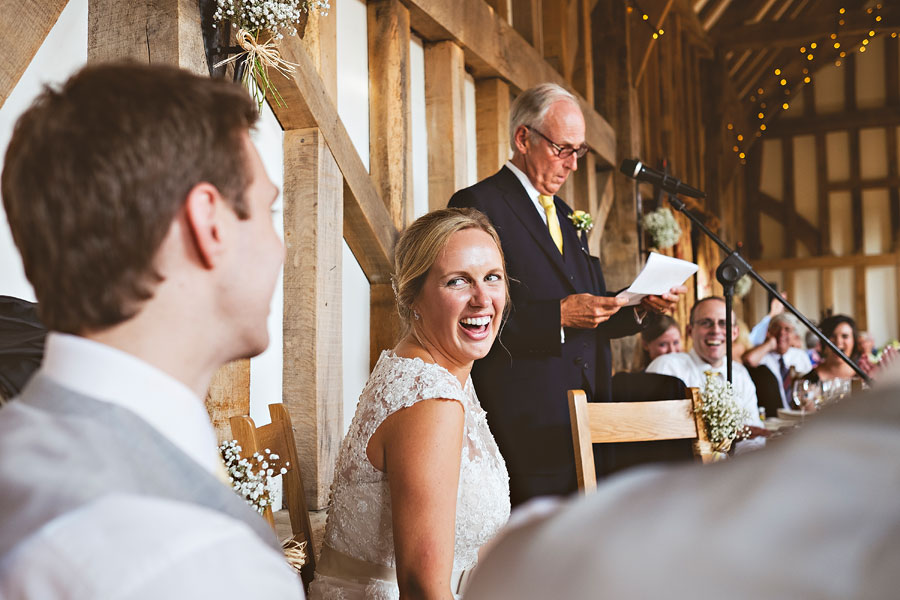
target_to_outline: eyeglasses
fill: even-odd
[[[723,330],[726,329],[726,322],[723,318],[717,321],[709,318],[697,320],[694,324],[699,327],[705,329],[711,329],[716,325]]]
[[[552,141],[552,140],[535,128],[526,125],[527,129],[536,133],[546,141],[548,142],[555,151],[557,158],[566,159],[575,154],[577,158],[581,158],[587,153],[589,149],[585,143],[576,148],[569,146],[561,146]]]

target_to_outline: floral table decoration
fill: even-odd
[[[718,373],[707,371],[705,384],[700,393],[702,402],[698,410],[702,417],[707,431],[707,436],[714,451],[718,453],[727,453],[731,448],[733,442],[748,437],[750,432],[745,423],[749,417],[746,412],[740,408],[736,401],[732,385],[728,382]]]

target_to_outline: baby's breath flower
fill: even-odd
[[[222,443],[219,448],[228,475],[232,484],[233,490],[246,500],[258,512],[262,514],[267,506],[272,505],[272,492],[274,488],[274,476],[287,473],[287,468],[281,468],[277,475],[269,465],[269,461],[277,461],[279,457],[265,448],[265,456],[256,452],[248,459],[241,456],[241,448],[234,439]],[[260,465],[261,469],[255,470],[254,464]]]
[[[655,245],[660,249],[669,248],[678,242],[682,234],[681,229],[674,217],[671,211],[668,207],[662,207],[644,216],[642,220],[642,226],[652,238]]]
[[[720,374],[706,371],[706,384],[701,391],[702,404],[699,410],[706,426],[708,439],[716,448],[727,448],[733,440],[746,438],[749,434],[749,430],[745,424],[749,417],[747,413],[739,407],[734,398],[734,393],[732,385],[723,379]]]

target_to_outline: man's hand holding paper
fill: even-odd
[[[628,288],[618,294],[616,298],[622,298],[626,300],[626,306],[639,305],[644,309],[659,313],[672,311],[681,294],[687,291],[684,282],[698,270],[698,266],[691,262],[655,253],[651,253],[642,271]]]

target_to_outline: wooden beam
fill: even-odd
[[[486,0],[489,6],[493,9],[497,16],[499,18],[512,25],[513,15],[513,4],[514,0]]]
[[[812,16],[788,20],[773,21],[769,20],[733,27],[723,28],[711,32],[711,36],[723,51],[742,49],[754,49],[778,47],[799,47],[813,40],[824,38],[836,31],[837,24],[834,16]],[[840,36],[866,35],[871,29],[879,33],[900,30],[900,10],[886,4],[881,10],[882,22],[875,23],[872,16],[863,11],[849,12],[843,16],[845,23],[840,29]],[[816,15],[822,13],[816,10]]]
[[[863,267],[892,266],[900,264],[900,253],[884,253],[882,254],[855,254],[839,256],[831,255],[797,258],[765,259],[758,259],[753,261],[753,267],[758,271],[776,271],[788,269],[798,270],[805,269],[832,269],[850,267]]]
[[[370,361],[369,366],[370,370],[374,368],[382,351],[394,347],[399,342],[400,322],[397,310],[397,302],[391,283],[377,283],[369,285],[370,307]]]
[[[612,165],[616,163],[614,130],[570,84],[544,60],[542,55],[504,21],[498,18],[483,0],[405,0],[410,9],[411,26],[426,41],[454,40],[463,48],[466,63],[475,78],[500,77],[509,82],[515,90],[523,90],[544,82],[557,83],[574,94],[584,114],[586,125],[586,142],[604,164]]]
[[[701,18],[703,29],[707,31],[711,30],[722,16],[731,4],[731,0],[715,0],[715,3],[707,10],[706,10]]]
[[[370,283],[388,282],[392,268],[392,252],[397,233],[390,216],[363,163],[354,147],[323,81],[301,41],[288,35],[277,43],[283,57],[298,66],[288,79],[272,74],[279,79],[279,90],[285,101],[285,106],[270,105],[285,130],[300,128],[311,121],[317,124],[340,169],[344,179],[344,237]]]
[[[800,241],[813,252],[820,244],[821,234],[819,229],[800,214],[786,206],[784,201],[779,201],[761,191],[757,191],[756,206],[759,212],[763,213],[784,224],[785,234],[785,242],[796,240]],[[794,254],[791,243],[784,249],[787,253]]]
[[[795,219],[796,211],[794,187],[795,182],[794,173],[794,138],[782,138],[781,142],[782,150],[782,190],[781,213],[776,218],[782,225],[784,251],[787,256],[793,256],[797,254],[797,249],[795,243],[796,236],[795,229]]]
[[[195,0],[159,0],[152,2],[123,2],[119,0],[90,0],[88,7],[88,63],[129,60],[145,63],[176,65],[198,74],[209,74],[201,33],[199,3]]]
[[[645,38],[639,35],[632,38],[632,43],[636,43],[638,50],[635,54],[635,58],[639,61],[634,70],[635,74],[634,85],[639,86],[643,78],[647,65],[650,56],[657,44],[658,39],[649,35]],[[646,10],[651,19],[654,19],[653,28],[657,30],[661,28],[665,21],[666,17],[671,9],[674,0],[648,0]]]
[[[867,316],[866,289],[866,269],[862,266],[855,266],[853,270],[854,283],[853,306],[853,314],[859,331],[868,329]]]
[[[624,2],[599,2],[592,13],[594,38],[605,42],[594,47],[595,89],[598,108],[610,121],[616,129],[616,155],[623,157],[631,157],[640,155],[641,125],[637,92],[633,84],[630,35]],[[613,173],[607,180],[598,213],[598,226],[603,226],[599,243],[605,278],[610,289],[629,284],[638,273],[641,259],[638,252],[636,212],[636,184],[615,169],[604,173]],[[618,370],[629,368],[634,354],[634,338],[613,340],[613,367]],[[604,230],[611,231],[611,235],[602,234]]]
[[[219,368],[214,375],[206,394],[205,405],[216,433],[217,441],[221,442],[233,439],[229,419],[234,416],[249,415],[250,407],[250,363],[249,359],[231,362]]]
[[[498,78],[476,80],[476,123],[478,179],[481,180],[497,172],[509,158],[511,150],[509,136],[509,122],[510,96],[508,84]]]
[[[410,39],[409,12],[399,0],[375,0],[367,3],[369,76],[370,172],[372,180],[387,208],[395,228],[402,229],[412,220],[413,211],[412,136],[410,74]]]
[[[830,212],[828,192],[827,153],[827,146],[824,133],[816,133],[815,138],[817,194],[818,218],[818,228],[820,235],[818,254],[823,255],[832,253],[830,231]]]
[[[465,67],[463,51],[454,41],[425,44],[425,92],[427,131],[429,140],[428,151],[429,209],[445,208],[452,194],[466,185],[466,131],[464,91]]]
[[[834,311],[835,302],[834,297],[834,271],[830,268],[822,268],[820,271],[820,306],[824,315],[829,311]]]
[[[543,51],[545,60],[568,82],[572,85],[576,51],[579,46],[578,42],[579,32],[578,21],[580,13],[581,0],[558,0],[554,2],[544,2],[542,6],[543,18],[544,46]]]
[[[860,179],[855,181],[851,179],[827,182],[826,189],[829,191],[849,191],[857,188],[863,190],[867,189],[890,188],[895,188],[900,185],[900,176],[896,175],[889,175],[886,177]],[[895,127],[885,128],[889,137],[891,130],[897,131]],[[888,146],[888,152],[890,153],[890,146]]]
[[[308,503],[313,509],[326,508],[335,465],[343,431],[341,328],[342,208],[342,175],[320,130],[312,128],[284,131],[284,229],[285,245],[283,331],[285,343],[283,359],[283,398],[297,432],[296,438]]]
[[[573,86],[585,99],[592,106],[594,102],[593,71],[593,46],[591,28],[590,6],[591,0],[578,0],[580,9],[579,20],[579,29],[580,43],[577,50],[572,79]]]
[[[521,36],[526,42],[530,45],[542,56],[544,47],[543,34],[542,0],[512,0],[513,10],[512,26]]]
[[[812,117],[786,118],[780,118],[772,121],[767,127],[766,137],[777,137],[810,134],[856,128],[867,128],[883,126],[900,126],[900,106],[890,106],[881,108],[867,109],[862,109],[854,111],[848,110],[843,112]]]
[[[0,107],[2,107],[53,26],[57,21],[63,9],[67,5],[67,0],[0,0],[0,14],[5,15],[0,21],[0,39],[5,41],[4,50],[0,55]]]

